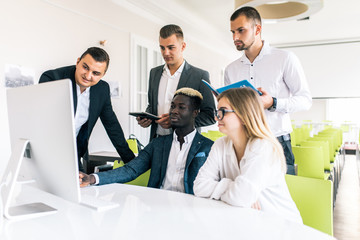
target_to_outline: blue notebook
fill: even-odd
[[[232,88],[249,87],[256,91],[257,91],[260,96],[262,95],[262,93],[256,89],[253,85],[246,80],[239,81],[229,85],[216,89],[210,84],[207,81],[203,80],[202,80],[211,90],[215,96],[219,95],[220,93],[224,91]]]

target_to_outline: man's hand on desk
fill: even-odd
[[[80,187],[85,187],[92,184],[95,184],[95,177],[92,175],[88,175],[82,172],[79,172],[79,177]]]

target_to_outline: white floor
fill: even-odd
[[[356,159],[355,155],[346,155],[345,165],[343,170],[342,177],[339,185],[337,197],[335,205],[334,214],[334,236],[339,240],[360,240],[360,189],[359,178],[357,170]]]

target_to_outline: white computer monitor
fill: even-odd
[[[36,181],[36,185],[43,190],[49,192],[69,201],[76,202],[80,202],[80,195],[76,141],[74,126],[74,111],[72,91],[72,85],[70,80],[60,80],[52,82],[29,86],[16,88],[7,90],[8,117],[10,130],[10,135],[12,150],[12,154],[3,176],[1,194],[2,200],[5,207],[4,214],[7,218],[15,217],[16,214],[21,214],[22,211],[10,211],[9,207],[11,197],[15,183],[18,178],[33,179]],[[27,154],[31,155],[23,159],[24,153],[26,149],[30,149]],[[40,206],[44,211],[47,209]]]

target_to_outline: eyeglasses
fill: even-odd
[[[224,117],[226,113],[235,112],[234,110],[229,110],[222,108],[221,109],[215,110],[215,116],[216,116],[218,120],[222,120]]]

